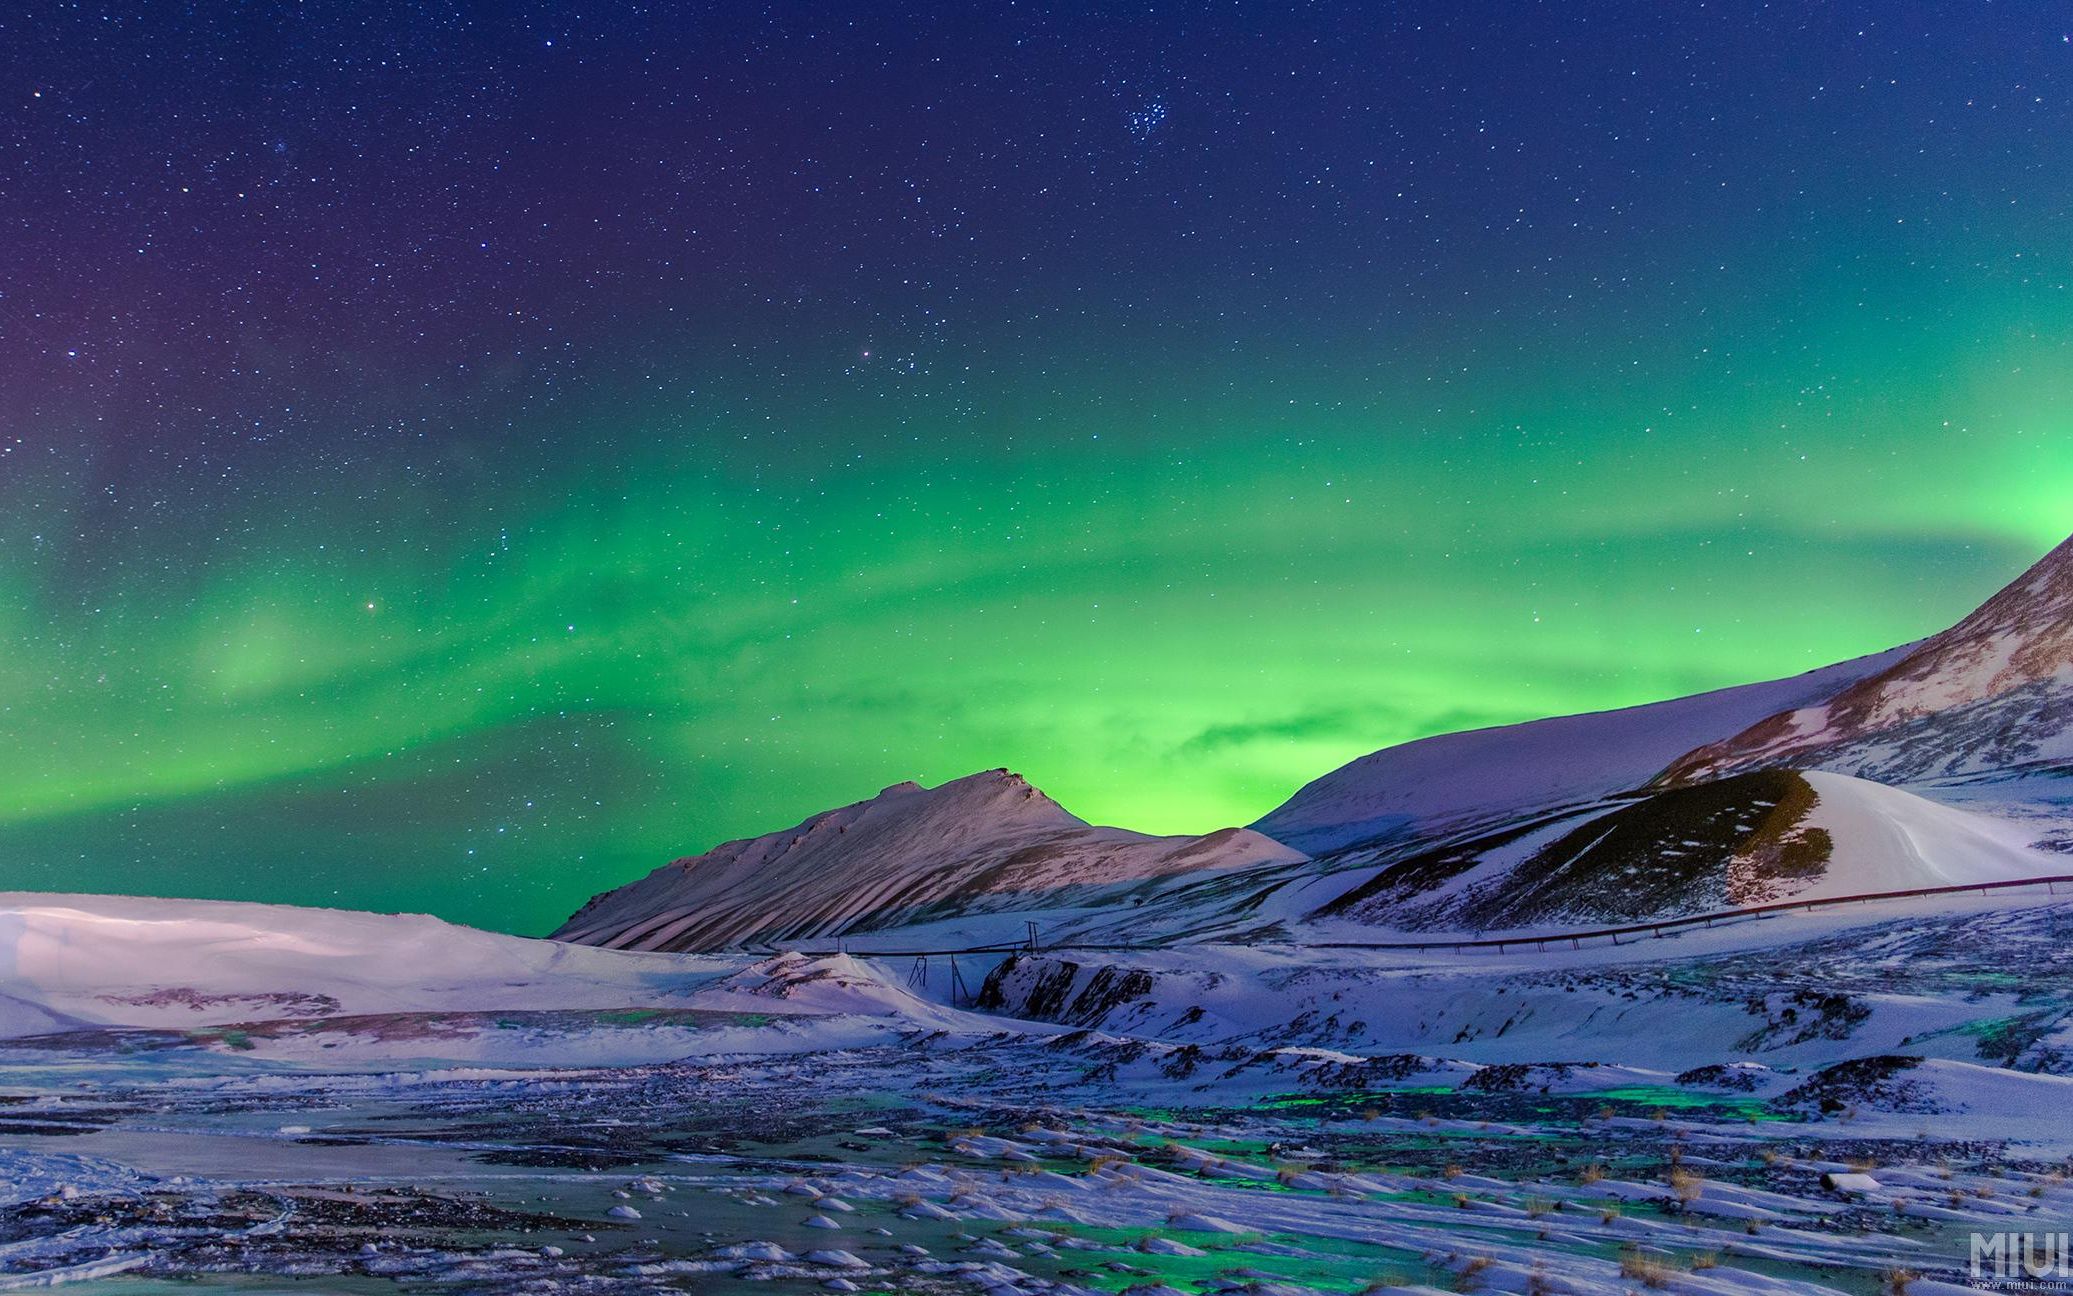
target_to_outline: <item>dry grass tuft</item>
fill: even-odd
[[[1683,1169],[1673,1168],[1666,1177],[1666,1182],[1679,1202],[1688,1205],[1699,1198],[1703,1191],[1704,1182],[1701,1177]]]
[[[1674,1264],[1663,1258],[1645,1256],[1635,1250],[1622,1254],[1619,1271],[1623,1277],[1637,1281],[1648,1287],[1655,1288],[1664,1287],[1681,1272]]]

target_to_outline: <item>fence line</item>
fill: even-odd
[[[2068,874],[1784,901],[1617,926],[1532,935],[1425,941],[1299,941],[1303,948],[1399,951],[1427,950],[1457,952],[1488,948],[1500,953],[1513,949],[1544,949],[1567,942],[1574,950],[1587,940],[1610,939],[1615,945],[1628,935],[1658,937],[1672,931],[1791,911],[1808,911],[1851,904],[1927,896],[1981,893],[2021,887],[2044,886],[2051,895],[2061,883],[2073,886],[2073,874]],[[1048,945],[1039,943],[1034,925],[1026,941],[948,948],[870,949],[851,948],[843,941],[833,950],[768,951],[801,953],[816,957],[845,953],[856,957],[887,958],[1046,952],[1125,952],[1181,948],[1177,944],[1070,942]]]

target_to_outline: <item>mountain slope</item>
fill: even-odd
[[[1898,661],[1824,698],[1784,707],[1735,734],[1696,748],[1672,763],[1661,776],[1665,783],[1697,782],[1737,770],[1786,765],[1842,771],[1894,783],[2008,772],[2030,766],[2073,763],[2073,539],[2067,540],[1958,624],[1918,645]]]
[[[823,937],[988,910],[1038,908],[1062,896],[1120,899],[1136,885],[1180,874],[1296,861],[1301,855],[1249,829],[1228,829],[1201,837],[1164,838],[1087,825],[1015,774],[997,769],[927,789],[910,782],[887,788],[874,798],[814,816],[790,830],[724,844],[696,857],[678,860],[633,883],[595,897],[552,936],[560,940],[639,950],[715,950],[757,942]]]
[[[1508,726],[1436,736],[1377,751],[1318,778],[1252,826],[1275,839],[1320,857],[1415,840],[1565,805],[1595,801],[1643,786],[1680,754],[1780,710],[1812,704],[1889,667],[1907,652],[1900,648],[1785,679],[1737,687],[1614,711],[1550,718]]]
[[[1633,921],[1769,903],[2037,877],[2064,870],[2063,858],[2030,848],[2022,827],[1933,802],[1900,789],[1834,773],[1760,770],[1702,784],[1678,786],[1583,813],[1484,834],[1397,861],[1317,912],[1317,917],[1489,930]]]

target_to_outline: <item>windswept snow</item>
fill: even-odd
[[[1828,866],[1817,882],[1791,895],[1798,899],[1989,882],[2073,872],[2073,859],[2030,847],[2031,832],[2022,825],[1942,805],[1907,791],[1837,773],[1810,771],[1803,775],[1819,796],[1810,822],[1829,833],[1834,845]]]
[[[381,1049],[375,1017],[246,1019],[237,1032],[92,1027],[0,1045],[0,1282],[21,1286],[131,1271],[157,1283],[228,1274],[505,1293],[663,1293],[743,1280],[803,1288],[1074,1296],[1119,1291],[1312,1296],[1366,1289],[1823,1294],[1870,1292],[1904,1269],[1919,1292],[1962,1277],[1968,1233],[2073,1209],[2063,1108],[2073,1096],[2073,1006],[2064,971],[2073,943],[2073,901],[2000,894],[1796,914],[1617,947],[1431,956],[1284,946],[1195,945],[1136,953],[1019,955],[998,964],[976,1005],[900,960],[831,956],[683,958],[591,950],[541,971],[542,943],[435,930],[551,999],[618,993],[631,1009],[654,993],[638,969],[676,968],[699,1001],[735,1010],[702,1036],[640,1011],[626,1028],[685,1050],[628,1067],[596,1064],[581,1015],[466,1014],[462,1004],[506,989],[495,976],[451,983],[435,1028],[415,1036],[416,1060],[363,1074],[363,1059],[315,1051],[333,1021],[346,1050]],[[318,966],[345,972],[404,950],[424,920],[271,909],[68,897],[37,925],[63,937],[62,981],[74,1003],[151,983],[147,968],[119,955],[98,975],[79,958],[126,922],[167,921],[158,948],[212,950],[206,985],[260,999]],[[559,1039],[581,1066],[523,1069],[482,1064],[481,1042],[517,1031]]]

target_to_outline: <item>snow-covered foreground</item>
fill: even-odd
[[[71,1281],[88,1291],[277,1290],[293,1275],[325,1275],[306,1291],[678,1292],[774,1281],[780,1290],[1339,1292],[1394,1288],[1531,1292],[1936,1292],[1961,1282],[1973,1231],[2064,1229],[2069,1210],[2073,900],[2008,895],[1784,916],[1614,947],[1421,958],[1367,951],[1209,945],[1097,956],[1067,951],[934,961],[632,954],[492,936],[418,918],[95,897],[0,897],[0,1288]]]
[[[77,1025],[182,1026],[230,1021],[448,1009],[590,1007],[652,995],[684,994],[722,978],[733,964],[686,956],[635,958],[464,928],[428,917],[225,902],[29,893],[0,896],[0,1036],[39,1033]]]

